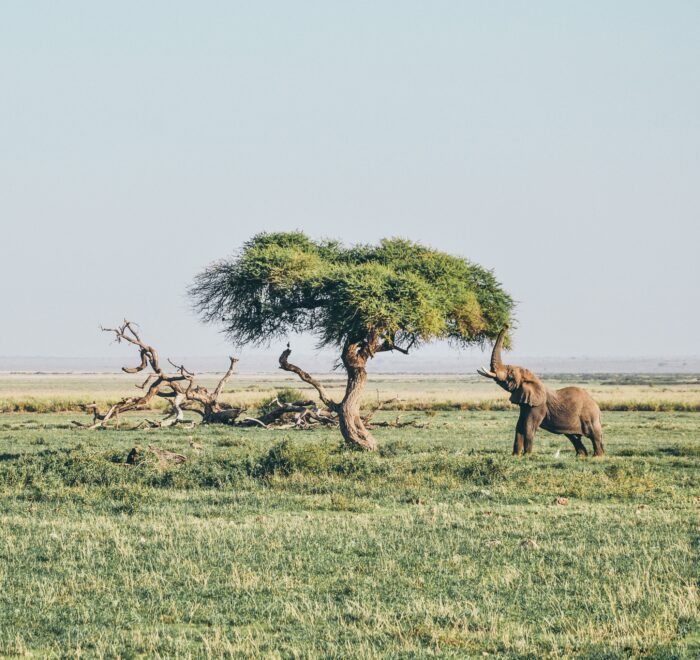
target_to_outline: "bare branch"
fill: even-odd
[[[186,369],[183,365],[178,365],[173,362],[169,357],[168,362],[175,368],[179,371],[182,376],[187,378],[196,376],[195,374]]]
[[[229,355],[230,364],[229,368],[217,385],[214,391],[213,395],[215,399],[219,399],[218,398],[222,392],[224,387],[232,375],[236,364],[238,362],[238,358],[233,357]]]
[[[129,368],[125,367],[122,367],[122,370],[127,373],[137,373],[145,369],[148,365],[147,358],[147,354],[145,350],[140,350],[141,363],[136,367]]]
[[[403,354],[408,355],[410,350],[415,342],[415,338],[414,337],[406,348],[395,345],[393,338],[389,338],[384,338],[384,340],[375,351],[376,352],[397,351]]]
[[[280,368],[286,371],[292,372],[297,374],[301,380],[313,386],[317,391],[323,403],[334,412],[339,411],[339,405],[329,397],[321,383],[299,367],[289,362],[288,358],[291,353],[289,346],[282,353],[279,359]]]
[[[339,406],[328,396],[320,382],[298,367],[287,361],[291,352],[289,348],[280,356],[280,368],[297,374],[301,379],[315,387],[328,410],[320,410],[316,402],[309,400],[286,403],[274,400],[274,407],[259,418],[241,417],[245,410],[219,401],[226,385],[232,376],[238,359],[230,356],[228,368],[212,391],[201,385],[196,384],[196,375],[181,364],[177,364],[168,358],[167,362],[175,371],[168,374],[160,368],[157,350],[143,341],[135,323],[126,320],[118,328],[101,328],[107,332],[113,332],[117,342],[125,341],[137,347],[142,363],[136,368],[122,368],[126,373],[136,373],[150,366],[152,371],[137,388],[142,391],[136,396],[125,397],[110,407],[105,413],[101,413],[96,404],[86,406],[84,410],[92,412],[92,424],[75,423],[79,427],[92,429],[105,428],[108,424],[120,421],[118,417],[124,413],[150,409],[155,398],[168,400],[169,406],[167,414],[159,420],[146,420],[131,428],[146,428],[155,429],[194,423],[185,419],[185,412],[190,411],[199,415],[204,423],[212,423],[242,426],[259,426],[263,428],[310,428],[317,424],[336,425],[339,419],[333,414],[338,412]]]
[[[363,417],[364,424],[368,424],[376,413],[383,409],[384,406],[395,401],[399,401],[398,397],[393,397],[393,398],[381,401],[377,404],[375,408],[370,411],[367,415]]]
[[[151,426],[166,427],[184,422],[184,408],[199,412],[205,422],[232,423],[240,414],[241,410],[219,402],[218,399],[225,384],[232,375],[236,359],[230,357],[230,367],[217,386],[214,392],[210,393],[205,387],[194,385],[195,374],[183,366],[167,360],[178,372],[174,374],[167,374],[160,368],[157,350],[142,340],[135,324],[125,319],[122,325],[116,328],[100,328],[106,332],[113,332],[117,342],[125,341],[139,348],[141,363],[134,368],[122,367],[125,373],[135,373],[143,371],[149,364],[153,372],[137,388],[146,391],[140,396],[126,397],[112,406],[106,413],[102,414],[94,404],[87,408],[93,412],[93,423],[86,428],[103,428],[109,422],[125,412],[148,409],[154,397],[169,399],[170,410],[167,416],[159,422],[150,422]]]
[[[105,328],[101,326],[101,329],[106,332],[113,332],[117,342],[126,341],[140,348],[141,363],[136,367],[122,367],[122,370],[127,373],[136,373],[142,371],[150,363],[153,371],[160,375],[162,374],[159,364],[158,352],[152,347],[143,342],[135,328],[136,324],[125,319],[122,325],[117,328]]]
[[[149,374],[145,381],[140,385],[136,384],[135,387],[142,390],[145,389],[146,385],[150,382],[151,379],[156,377],[155,374]]]
[[[243,424],[244,423],[249,423],[249,425],[253,425],[260,426],[263,428],[267,429],[269,427],[259,420],[260,419],[250,417],[246,417],[241,420]]]

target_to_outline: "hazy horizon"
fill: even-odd
[[[509,363],[522,364],[543,375],[562,373],[669,373],[700,374],[700,356],[667,356],[628,358],[597,356],[577,356],[564,357],[530,356],[513,353],[506,358]],[[425,351],[408,356],[378,355],[367,368],[373,374],[409,374],[432,375],[445,374],[476,375],[477,368],[488,360],[476,352],[463,351],[450,354],[438,351]],[[121,366],[133,366],[137,361],[134,355],[109,356],[77,357],[16,357],[0,356],[0,374],[17,373],[84,373],[121,374]],[[235,371],[246,374],[278,372],[279,351],[243,351],[234,354],[240,358]],[[291,360],[307,370],[319,374],[326,374],[333,371],[338,357],[331,351],[314,351],[294,350]],[[170,357],[178,364],[183,364],[189,369],[199,373],[223,372],[229,366],[226,356],[194,356],[183,354],[161,355],[161,360]]]
[[[114,349],[98,328],[130,317],[163,355],[226,355],[234,350],[216,328],[200,325],[184,294],[194,275],[212,261],[232,254],[255,232],[295,230],[356,244],[399,235],[468,258],[491,269],[518,302],[513,355],[559,357],[604,355],[619,359],[698,354],[700,266],[700,3],[617,2],[563,3],[392,2],[354,3],[126,2],[120,3],[4,3],[0,9],[0,157],[2,237],[0,267],[3,307],[0,355],[111,356]],[[311,351],[313,338],[298,340],[299,351]]]

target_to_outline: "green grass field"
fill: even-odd
[[[139,380],[128,374],[56,374],[2,373],[0,377],[0,412],[78,412],[83,404],[96,402],[103,407],[137,391],[134,386]],[[395,399],[387,409],[502,409],[509,406],[508,398],[496,384],[474,374],[464,375],[428,374],[412,375],[371,374],[363,402],[368,408],[380,401]],[[700,374],[561,374],[545,378],[548,386],[555,388],[567,385],[585,386],[604,410],[683,411],[700,412]],[[290,386],[303,391],[308,397],[316,398],[316,391],[292,374],[280,372],[269,374],[236,374],[224,392],[222,400],[240,407],[254,407],[263,399],[271,396],[281,388]],[[341,398],[345,383],[342,373],[324,374],[320,379],[332,397]],[[213,390],[221,375],[203,374],[196,381]],[[160,400],[156,405],[165,405]]]
[[[375,429],[383,451],[376,456],[342,450],[337,431],[273,431],[209,427],[150,431],[86,431],[70,427],[75,415],[6,414],[0,416],[0,655],[50,657],[486,657],[700,657],[700,414],[681,412],[605,412],[605,441],[609,455],[603,460],[576,460],[567,439],[541,432],[532,458],[514,459],[509,455],[517,412],[399,412],[413,426]],[[164,467],[148,459],[135,466],[122,465],[130,448],[150,444],[186,454],[188,462]],[[379,413],[374,421],[394,419],[397,413]]]

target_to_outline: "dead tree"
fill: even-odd
[[[195,374],[181,365],[176,365],[169,361],[176,371],[170,374],[166,373],[161,366],[157,350],[143,341],[133,322],[125,320],[118,328],[100,328],[104,331],[114,333],[117,342],[125,341],[138,347],[141,363],[135,367],[122,367],[122,371],[131,374],[142,372],[150,366],[152,371],[142,384],[135,386],[144,392],[140,395],[124,398],[114,404],[105,412],[101,412],[95,403],[85,407],[93,412],[93,423],[87,425],[73,422],[77,425],[93,429],[103,428],[111,421],[118,423],[121,414],[150,408],[156,397],[168,399],[170,409],[166,417],[158,421],[145,420],[149,426],[160,428],[168,427],[185,422],[184,411],[190,410],[200,415],[203,423],[233,423],[243,410],[218,401],[223,389],[233,373],[237,358],[231,357],[229,367],[212,393],[205,387],[195,384]]]
[[[136,386],[143,394],[123,398],[102,412],[95,403],[84,407],[93,414],[92,424],[73,422],[76,426],[92,429],[105,428],[110,422],[118,426],[120,415],[130,412],[150,409],[157,397],[167,400],[169,409],[165,417],[159,420],[145,419],[134,428],[165,428],[186,423],[185,410],[199,415],[204,424],[227,424],[241,427],[284,428],[308,429],[319,425],[338,425],[338,418],[332,411],[320,409],[314,400],[283,402],[276,398],[270,404],[271,408],[258,417],[241,417],[243,410],[220,401],[220,397],[233,372],[237,359],[231,356],[229,367],[213,391],[195,382],[196,375],[184,366],[168,361],[174,371],[170,373],[163,370],[157,350],[142,340],[135,323],[125,320],[118,328],[100,328],[105,332],[114,333],[116,342],[127,342],[138,348],[141,363],[134,367],[122,367],[123,372],[131,374],[139,373],[150,367],[151,372],[143,382]],[[279,363],[286,363],[286,358]],[[289,355],[287,350],[283,356]]]
[[[337,426],[338,422],[337,417],[328,411],[321,410],[313,400],[296,401],[291,403],[281,402],[276,398],[270,403],[275,407],[257,418],[243,418],[237,423],[241,426],[257,426],[269,428],[273,425],[277,428],[292,428],[307,429],[316,426]]]

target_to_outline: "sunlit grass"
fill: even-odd
[[[6,415],[0,417],[0,655],[72,656],[323,657],[509,656],[514,657],[695,657],[699,651],[698,548],[700,489],[700,416],[693,413],[605,413],[604,420],[608,458],[577,460],[566,438],[540,433],[534,457],[516,460],[509,455],[516,412],[378,412],[378,420],[400,418],[416,426],[375,429],[382,450],[376,455],[344,451],[335,429],[301,432],[206,427],[152,431],[89,431],[70,428],[71,415]],[[131,468],[122,465],[129,448],[154,444],[188,455],[185,465],[164,467],[148,460]]]
[[[134,377],[128,375],[0,374],[0,412],[80,412],[83,405],[95,402],[104,408],[122,397],[136,393]],[[506,410],[511,408],[507,394],[491,382],[471,376],[391,376],[379,374],[371,376],[364,397],[364,407],[371,408],[381,401],[396,399],[385,405],[388,410]],[[586,387],[604,410],[681,411],[700,412],[700,383],[695,376],[595,376],[570,376],[545,379],[547,385],[554,388],[574,384]],[[307,398],[316,398],[316,392],[294,376],[281,375],[235,375],[221,400],[240,408],[255,409],[282,389],[292,387],[301,391]],[[339,375],[330,375],[322,379],[333,397],[342,399],[345,384]],[[205,374],[199,379],[204,386],[213,387],[218,379],[215,375]],[[155,400],[154,407],[163,407],[162,401]]]

